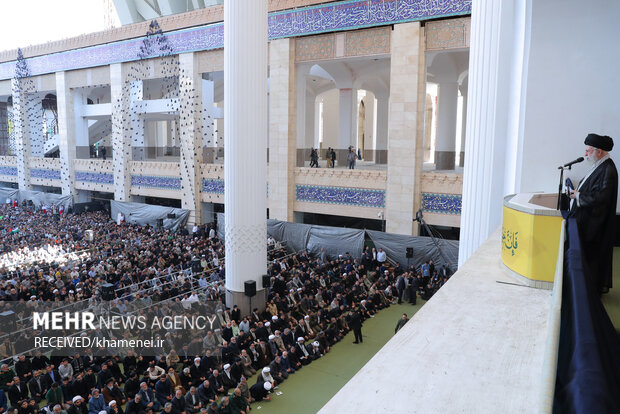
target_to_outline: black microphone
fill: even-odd
[[[563,165],[562,167],[571,167],[573,165],[584,161],[584,157],[580,157],[570,162]]]

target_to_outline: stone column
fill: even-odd
[[[296,75],[296,98],[297,102],[296,111],[297,115],[296,120],[297,127],[296,132],[297,137],[296,142],[297,149],[296,154],[296,167],[305,167],[305,162],[309,159],[310,151],[314,144],[313,140],[306,136],[307,123],[311,120],[306,119],[307,108],[307,96],[306,77],[309,72],[309,67],[303,66],[294,71]],[[270,74],[270,83],[274,80],[274,76]],[[270,103],[273,96],[270,88]],[[270,45],[270,50],[273,49]],[[271,166],[271,158],[270,163]]]
[[[459,88],[462,96],[462,104],[461,127],[461,140],[460,151],[459,166],[462,167],[464,166],[465,149],[466,135],[467,115],[468,81],[466,77],[465,79],[461,84]]]
[[[267,2],[251,0],[226,0],[224,10],[224,46],[225,146],[225,217],[227,306],[238,305],[242,314],[247,314],[253,307],[264,308],[265,297],[261,276],[266,273],[266,212],[267,202],[266,198],[267,168],[266,158],[268,118],[267,107]],[[244,295],[244,281],[256,281],[257,295],[251,298]],[[275,142],[271,147],[277,151],[282,151]],[[275,87],[271,84],[272,94]]]
[[[43,124],[43,119],[42,102],[38,94],[33,94],[27,101],[27,112],[29,115],[29,137],[32,157],[43,157],[44,153]]]
[[[294,221],[293,206],[295,192],[294,166],[296,165],[297,151],[296,147],[297,109],[298,96],[295,90],[296,81],[295,56],[295,43],[293,39],[278,39],[270,42],[269,53],[270,80],[269,85],[269,155],[269,194],[268,201],[270,218],[285,221]]]
[[[389,107],[389,95],[386,93],[376,95],[377,103],[377,111],[376,109],[377,118],[375,155],[374,159],[376,164],[387,164],[387,145],[388,129]]]
[[[18,179],[18,185],[20,190],[29,190],[32,188],[30,182],[30,159],[31,155],[30,132],[27,103],[27,98],[29,86],[33,80],[25,78],[21,79],[11,79],[12,92],[14,132],[16,148]]]
[[[453,170],[455,166],[455,147],[458,94],[458,82],[444,82],[439,84],[438,93],[438,110],[437,115],[438,119],[436,144],[435,153],[435,166],[436,170]]]
[[[145,124],[143,116],[144,112],[143,85],[143,80],[136,80],[129,83],[129,105],[131,109],[128,115],[130,119],[131,149],[132,147],[132,160],[137,161],[144,161],[147,155],[145,149],[147,141],[145,138]],[[157,147],[157,142],[155,142],[153,146]],[[150,132],[155,134],[155,131]]]
[[[421,28],[419,22],[396,24],[392,33],[391,49],[390,90],[388,140],[387,186],[385,215],[387,232],[401,234],[413,235],[414,202],[416,171],[417,164],[422,161],[417,159],[417,153],[418,141],[416,137],[418,113],[419,87],[419,81],[418,76],[420,55],[425,52],[420,47]]]
[[[75,201],[77,192],[74,186],[74,161],[76,157],[76,132],[75,127],[74,104],[71,90],[67,82],[66,71],[56,72],[56,87],[57,99],[59,147],[61,166],[61,189],[63,195],[71,195]]]
[[[179,55],[179,117],[180,147],[181,195],[182,208],[190,210],[188,225],[196,223],[202,224],[202,216],[201,195],[202,181],[200,168],[203,158],[202,121],[200,108],[202,104],[202,79],[197,67],[197,63],[194,53],[184,53]]]
[[[354,130],[355,132],[354,123],[357,118],[354,113],[356,107],[357,91],[350,88],[344,88],[339,90],[339,114],[337,159],[336,160],[338,166],[347,166],[347,159],[348,147],[354,144]]]
[[[129,88],[125,87],[127,73],[122,63],[110,64],[111,101],[112,105],[111,123],[112,125],[112,143],[114,162],[114,199],[118,201],[132,201],[132,197],[130,193],[131,183],[131,174],[130,169],[131,155],[131,136],[128,132],[130,129],[130,121]]]

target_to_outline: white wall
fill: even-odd
[[[620,63],[617,42],[620,37],[620,2],[609,0],[590,0],[585,8],[583,1],[569,0],[548,0],[541,2],[532,2],[531,39],[525,95],[526,108],[523,126],[523,144],[520,176],[517,176],[517,188],[521,191],[556,191],[559,178],[557,166],[583,155],[584,149],[583,141],[588,133],[592,132],[611,136],[616,144],[614,150],[610,153],[616,165],[620,167],[620,100],[618,96],[618,70]],[[569,175],[574,182],[582,178],[588,167],[585,162],[573,168]]]

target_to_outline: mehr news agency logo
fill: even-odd
[[[216,319],[216,315],[202,316],[204,315],[186,316],[177,315],[148,318],[143,315],[114,315],[98,316],[91,312],[51,312],[33,312],[33,329],[46,332],[72,330],[81,332],[100,330],[172,330],[200,330],[213,329],[213,324]],[[126,347],[137,348],[151,348],[163,346],[164,341],[160,339],[114,339],[97,336],[90,336],[83,334],[79,336],[34,336],[34,345],[38,348],[97,348],[101,347],[108,348]]]

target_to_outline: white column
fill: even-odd
[[[202,101],[201,77],[198,71],[196,58],[194,53],[184,53],[179,55],[179,128],[181,141],[180,146],[181,194],[182,208],[190,210],[190,216],[187,224],[202,223],[201,215],[202,211],[201,193],[202,181],[200,167],[202,163],[203,153],[202,149],[203,143],[201,128],[202,121],[200,108]]]
[[[318,135],[315,140],[315,135],[316,99],[316,95],[307,91],[305,99],[305,141],[307,147],[313,147],[318,148],[319,144]]]
[[[31,154],[29,121],[27,107],[27,92],[31,87],[32,80],[28,79],[11,79],[12,90],[13,112],[14,133],[16,144],[17,165],[18,175],[18,184],[20,190],[31,190],[30,177],[30,160]]]
[[[31,156],[36,157],[43,157],[43,146],[44,142],[43,137],[43,119],[42,102],[38,95],[35,94],[27,100],[27,112],[29,115],[29,127],[30,131],[29,136],[31,151]]]
[[[350,88],[339,89],[339,107],[338,130],[338,145],[337,162],[339,166],[347,166],[347,160],[346,155],[349,146],[353,145],[354,130],[354,120],[357,117],[353,117],[356,100],[357,91]]]
[[[82,116],[82,110],[87,104],[87,97],[83,90],[77,89],[73,89],[70,95],[68,95],[73,104],[71,111],[67,108],[67,116],[71,113],[73,114],[73,123],[72,127],[74,136],[74,144],[76,147],[76,158],[86,159],[90,158],[89,125],[88,127],[89,121]],[[113,154],[109,150],[107,157],[112,158]],[[66,86],[66,74],[63,80]],[[57,77],[57,90],[59,81]],[[70,125],[68,120],[66,125]],[[60,116],[60,108],[59,110],[59,118]]]
[[[311,121],[306,118],[307,101],[306,100],[307,91],[306,82],[306,77],[309,71],[309,67],[303,66],[296,71],[297,76],[296,81],[296,102],[297,106],[296,129],[296,135],[297,137],[296,144],[297,149],[296,154],[296,167],[305,167],[305,161],[309,158],[310,150],[313,146],[314,142],[306,134],[307,123]],[[270,82],[277,81],[274,76],[270,73]],[[285,66],[288,67],[288,62]],[[285,56],[285,61],[287,60]]]
[[[515,191],[517,169],[519,120],[524,115],[520,114],[524,62],[523,57],[526,52],[525,17],[528,11],[525,2],[516,2],[507,7],[507,1],[481,0],[472,3],[471,42],[469,64],[469,79],[471,86],[468,96],[465,152],[469,158],[464,167],[460,239],[459,246],[459,265],[463,264],[488,237],[501,225],[503,196]],[[508,49],[512,53],[504,53]]]
[[[126,78],[126,71],[121,63],[110,64],[110,77],[112,112],[111,118],[112,128],[112,143],[114,162],[114,199],[118,201],[132,201],[132,196],[130,195],[131,181],[130,167],[131,155],[131,136],[125,132],[130,128],[129,115],[130,110],[129,99],[129,88],[125,88]]]
[[[131,110],[129,111],[132,157],[131,159],[137,161],[142,161],[146,159],[145,145],[149,142],[153,143],[153,146],[157,147],[157,140],[155,139],[151,140],[145,139],[146,130],[143,116],[144,112],[143,87],[143,80],[138,80],[136,81],[131,81],[129,85],[129,102]],[[155,135],[157,131],[149,131],[151,134]]]
[[[67,82],[65,71],[56,72],[56,87],[57,99],[59,147],[61,166],[61,189],[63,195],[71,195],[75,199],[77,193],[74,184],[74,160],[76,157],[76,133],[75,126],[74,107],[72,93]]]
[[[376,95],[377,100],[376,119],[376,135],[375,158],[375,163],[380,164],[387,164],[387,142],[388,130],[389,108],[389,94],[385,93]]]
[[[466,79],[459,89],[463,98],[462,103],[461,128],[461,142],[460,149],[459,166],[464,167],[465,146],[466,138],[467,112],[468,88],[467,81]]]
[[[435,153],[435,165],[437,170],[453,170],[455,166],[456,127],[458,99],[458,82],[444,82],[439,84],[438,93],[438,118],[437,135]]]
[[[227,305],[232,307],[236,303],[244,314],[250,311],[250,299],[244,295],[244,282],[250,280],[256,281],[257,295],[252,298],[252,307],[264,307],[264,296],[261,275],[266,274],[266,217],[267,199],[266,195],[267,171],[266,157],[268,120],[267,107],[267,2],[251,0],[226,0],[224,10],[224,46],[225,146],[225,216]]]

